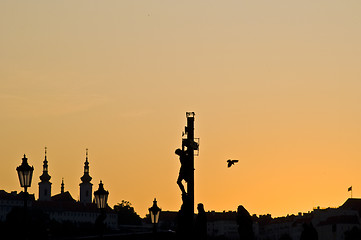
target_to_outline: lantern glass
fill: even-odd
[[[105,209],[107,205],[107,203],[109,192],[105,190],[103,186],[102,181],[100,181],[99,187],[97,191],[94,192],[95,202],[98,208],[101,209]]]
[[[151,217],[151,221],[153,224],[158,223],[159,219],[159,216],[160,212],[155,212],[157,213],[150,212]]]
[[[17,168],[18,175],[21,187],[25,187],[26,188],[31,186],[31,182],[34,168],[29,166],[25,154],[22,160],[22,164],[19,166]]]

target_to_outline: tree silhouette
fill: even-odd
[[[129,201],[122,200],[121,203],[117,203],[114,207],[114,211],[115,211],[118,217],[118,224],[131,225],[141,225],[141,219],[139,215],[137,214]]]

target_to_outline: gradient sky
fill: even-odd
[[[85,159],[85,148],[89,149],[90,173],[96,190],[101,179],[109,193],[109,202],[111,206],[124,199],[130,201],[139,215],[144,216],[156,196],[162,210],[179,210],[181,203],[180,192],[176,184],[180,163],[173,151],[181,145],[181,134],[186,123],[185,111],[195,111],[195,135],[200,138],[200,154],[195,161],[195,202],[203,202],[206,210],[236,210],[241,203],[252,215],[270,213],[274,216],[310,211],[315,207],[338,207],[351,195],[346,189],[352,185],[354,197],[361,197],[361,9],[361,0],[340,1],[336,0],[296,1],[285,0],[183,1],[146,0],[142,1],[97,1],[89,0],[67,1],[26,1],[0,0],[0,189],[21,191],[15,169],[21,162],[22,154],[27,154],[30,163],[35,168],[33,182],[30,192],[38,195],[38,183],[44,157],[44,146],[48,147],[49,172],[52,177],[52,194],[59,194],[62,177],[66,188],[75,199],[79,199],[79,186]],[[230,158],[241,161],[228,170],[225,161]]]

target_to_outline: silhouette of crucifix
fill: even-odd
[[[183,183],[182,182],[183,179],[188,184],[190,180],[193,168],[189,157],[186,151],[178,148],[178,149],[175,150],[175,154],[179,156],[179,158],[181,165],[178,178],[177,181],[177,183],[182,193],[182,196],[186,196],[187,195],[187,191],[186,193]]]

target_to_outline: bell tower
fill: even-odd
[[[84,164],[84,173],[82,177],[81,176],[80,191],[80,202],[85,203],[92,203],[92,183],[90,182],[92,179],[92,178],[89,174],[89,170],[88,153],[88,149],[86,149],[86,160]]]
[[[52,183],[50,181],[51,177],[48,173],[48,168],[47,153],[47,149],[45,146],[45,158],[43,162],[43,172],[41,176],[40,177],[41,182],[39,182],[39,200],[42,201],[50,201],[51,199],[51,185]]]

